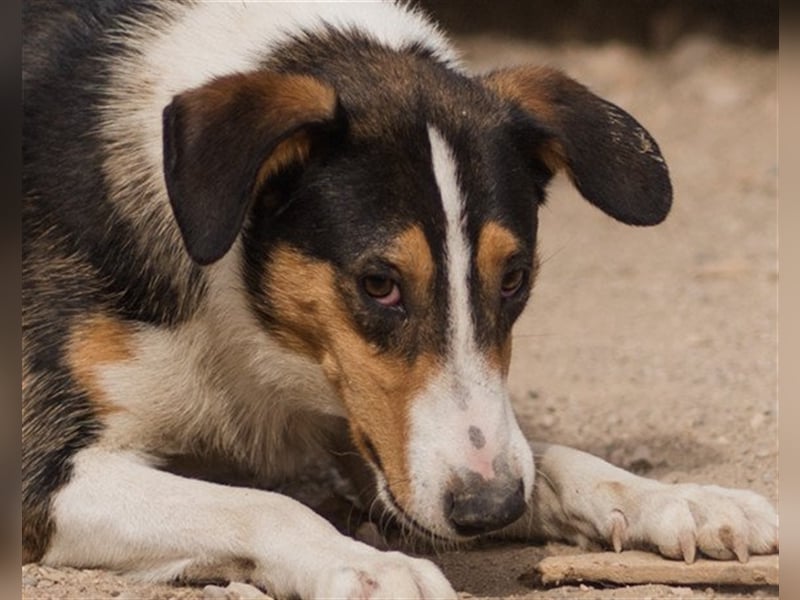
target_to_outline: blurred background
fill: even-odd
[[[778,0],[489,0],[422,0],[418,3],[435,15],[446,29],[454,33],[501,33],[506,36],[532,37],[541,42],[556,43],[568,40],[590,42],[615,40],[657,50],[668,49],[685,35],[708,34],[733,43],[776,49],[778,45]]]

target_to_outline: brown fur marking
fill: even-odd
[[[387,257],[398,269],[404,277],[404,282],[406,286],[405,293],[411,293],[422,300],[430,292],[435,270],[435,264],[429,245],[421,228],[413,225],[398,236],[392,246]]]
[[[434,375],[439,361],[429,352],[424,352],[412,361],[380,351],[361,336],[337,287],[337,277],[331,265],[303,255],[288,246],[275,249],[266,278],[266,288],[270,290],[270,302],[281,326],[274,334],[291,349],[304,353],[320,364],[329,380],[335,386],[347,409],[355,442],[365,456],[369,456],[366,446],[366,438],[370,440],[378,453],[384,473],[393,495],[401,506],[407,506],[411,496],[407,457],[410,403]],[[433,263],[421,232],[412,228],[400,236],[391,250],[399,268],[415,268],[416,277],[411,289],[423,289],[432,276]]]
[[[481,278],[483,293],[487,300],[487,305],[494,306],[499,296],[501,283],[509,258],[522,249],[522,242],[508,229],[496,222],[490,221],[484,225],[479,235],[476,260],[476,266]],[[510,335],[499,344],[490,348],[487,354],[487,359],[490,366],[506,376],[510,365],[512,341]]]
[[[197,115],[199,125],[214,116],[227,114],[230,108],[244,98],[251,98],[256,101],[262,115],[262,123],[270,128],[276,123],[281,123],[287,130],[300,123],[327,120],[333,116],[336,106],[336,95],[333,89],[316,79],[308,76],[283,74],[264,71],[257,71],[244,74],[240,73],[219,77],[207,84],[181,95],[189,114]]]
[[[561,130],[561,116],[557,108],[558,87],[572,81],[555,69],[533,66],[498,70],[488,75],[484,80],[488,88],[495,92],[498,96],[516,103],[557,132]],[[539,158],[550,171],[554,173],[562,169],[569,171],[568,158],[562,143],[555,137],[539,148]]]
[[[304,131],[300,131],[277,145],[268,158],[262,165],[258,173],[254,189],[259,190],[269,178],[275,175],[288,166],[293,164],[305,162],[309,155],[311,144],[308,134]]]
[[[121,409],[109,402],[98,382],[96,370],[99,366],[127,361],[134,357],[131,339],[133,332],[130,326],[106,316],[98,315],[81,323],[73,329],[67,347],[67,361],[76,383],[86,391],[101,416]]]
[[[498,292],[508,259],[522,249],[522,243],[511,231],[493,220],[484,225],[479,235],[477,251],[477,267],[485,286]]]
[[[621,498],[625,496],[626,492],[626,486],[622,483],[618,481],[611,480],[609,481],[604,481],[598,485],[598,491],[601,493],[607,493],[611,494],[614,498]]]
[[[503,98],[516,102],[545,122],[554,123],[558,122],[558,115],[553,104],[553,93],[555,78],[560,77],[558,71],[550,68],[538,66],[528,66],[515,68],[497,70],[486,76],[485,80],[488,87]]]

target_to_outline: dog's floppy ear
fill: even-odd
[[[310,76],[265,72],[255,72],[220,77],[203,86],[177,95],[163,111],[163,150],[166,187],[176,220],[189,254],[198,264],[207,265],[221,258],[231,247],[242,226],[246,212],[259,188],[269,176],[288,164],[305,159],[309,151],[311,128],[334,121],[337,111],[337,96],[330,86]]]
[[[587,88],[554,69],[539,67],[519,67],[492,72],[482,78],[484,84],[501,97],[515,103],[552,133],[553,137],[537,149],[539,160],[552,172],[564,169],[580,193],[589,201],[617,220],[634,225],[653,225],[662,221],[671,209],[672,189],[666,164],[654,139],[635,119],[623,110],[591,93]]]

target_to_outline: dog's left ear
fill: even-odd
[[[654,139],[633,117],[615,105],[591,93],[587,88],[556,70],[539,67],[519,67],[492,72],[482,78],[482,82],[499,96],[516,104],[548,130],[553,136],[536,149],[539,161],[552,172],[564,169],[580,193],[593,204],[619,221],[634,225],[653,225],[662,221],[671,209],[672,189],[667,166]]]
[[[246,212],[263,183],[272,175],[287,165],[304,160],[309,153],[311,141],[310,130],[336,120],[338,103],[336,94],[330,86],[310,76],[265,72],[254,72],[220,77],[201,87],[177,95],[163,111],[163,150],[166,187],[176,220],[189,254],[198,264],[207,265],[221,258],[231,247],[243,224]]]

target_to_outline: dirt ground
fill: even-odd
[[[777,501],[777,413],[776,384],[777,278],[776,205],[777,55],[773,52],[726,46],[706,37],[686,39],[670,51],[652,55],[623,45],[546,47],[492,38],[460,39],[466,61],[479,70],[516,63],[545,63],[561,67],[602,95],[630,111],[655,135],[669,163],[675,189],[675,208],[665,224],[652,229],[634,229],[616,223],[580,199],[563,179],[556,180],[540,221],[540,242],[544,263],[531,304],[517,326],[510,384],[523,427],[531,437],[582,448],[624,467],[666,481],[708,482],[753,489]],[[777,588],[737,589],[698,587],[579,585],[537,590],[524,575],[543,556],[576,551],[562,544],[485,546],[432,556],[465,598],[614,598],[777,597]],[[23,598],[203,598],[203,589],[135,584],[107,573],[26,565],[22,568]]]

